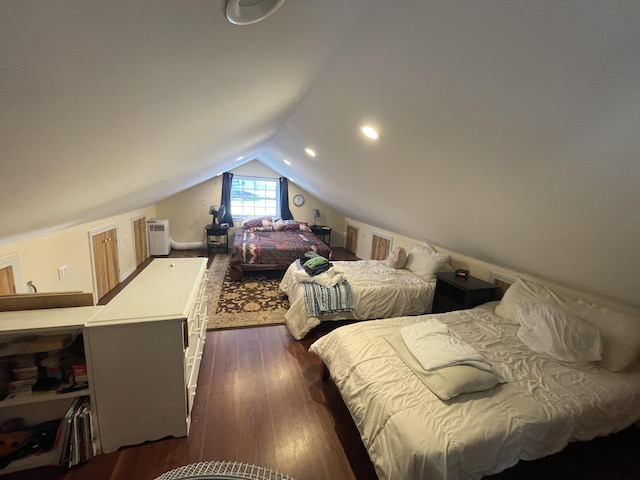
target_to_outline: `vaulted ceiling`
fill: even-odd
[[[234,26],[224,18],[224,0],[156,1],[97,1],[4,0],[0,5],[0,241],[6,242],[40,231],[106,217],[151,204],[235,166],[237,157],[259,160],[349,216],[413,238],[429,241],[480,259],[639,305],[640,185],[640,8],[637,0],[535,1],[289,0],[270,17],[254,25]],[[357,130],[366,121],[378,126],[382,135],[378,142],[366,141]],[[304,154],[306,145],[318,151],[315,159]]]

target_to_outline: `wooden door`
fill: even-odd
[[[117,240],[117,234],[116,229],[112,229],[107,232],[108,234],[106,245],[106,252],[107,252],[109,280],[110,290],[116,287],[119,282],[119,262]]]
[[[387,258],[389,254],[391,240],[374,234],[372,236],[371,259],[378,260],[383,260]]]
[[[116,228],[107,231],[92,235],[92,242],[94,257],[94,270],[96,279],[97,299],[101,298],[118,285],[119,281],[119,273]]]
[[[356,255],[359,229],[351,225],[347,225],[346,245],[345,246],[346,250]]]
[[[135,251],[136,267],[143,263],[148,257],[147,227],[146,218],[144,217],[133,221],[133,228]]]
[[[16,293],[15,283],[14,278],[13,269],[11,265],[0,269],[0,295],[11,295]]]

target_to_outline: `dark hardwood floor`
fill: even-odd
[[[169,438],[121,449],[114,453],[96,456],[87,463],[68,470],[50,467],[11,474],[1,477],[11,480],[151,480],[165,472],[183,465],[204,461],[224,460],[247,462],[278,470],[300,480],[378,480],[349,412],[332,382],[321,380],[322,367],[318,358],[308,352],[309,345],[330,327],[322,325],[305,340],[296,342],[283,325],[231,330],[208,331],[200,372],[189,438]],[[640,480],[640,429],[632,427],[620,433],[592,441],[573,444],[559,454],[533,462],[522,462],[515,467],[491,478],[497,480],[543,479],[548,480]],[[195,252],[174,252],[175,256],[191,255]]]

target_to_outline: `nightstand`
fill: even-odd
[[[330,245],[330,241],[331,233],[332,229],[330,227],[318,225],[311,225],[310,228],[313,234],[320,238],[325,244]],[[324,240],[326,236],[329,240]]]
[[[457,310],[468,309],[487,302],[494,300],[497,286],[471,276],[465,279],[458,277],[452,272],[436,273],[437,280],[432,311],[434,313],[440,313]]]
[[[211,252],[221,252],[228,253],[228,226],[212,225],[205,226],[207,242],[207,255]]]

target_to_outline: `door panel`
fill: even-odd
[[[148,253],[147,230],[146,218],[141,218],[134,221],[133,225],[134,233],[133,231],[134,237],[135,253],[136,263],[136,267],[143,263],[148,257]]]
[[[115,228],[104,232],[92,235],[92,242],[94,257],[94,270],[96,279],[97,295],[97,299],[101,298],[118,285],[119,281],[119,263],[117,245],[117,232]]]
[[[378,260],[383,260],[387,258],[389,254],[390,246],[391,242],[389,239],[373,234],[372,236],[371,259]]]
[[[346,250],[356,255],[359,229],[355,227],[347,224],[347,229],[346,244],[345,246]]]
[[[0,295],[11,295],[16,293],[15,283],[14,278],[13,269],[11,265],[7,266],[7,267],[0,269]]]

